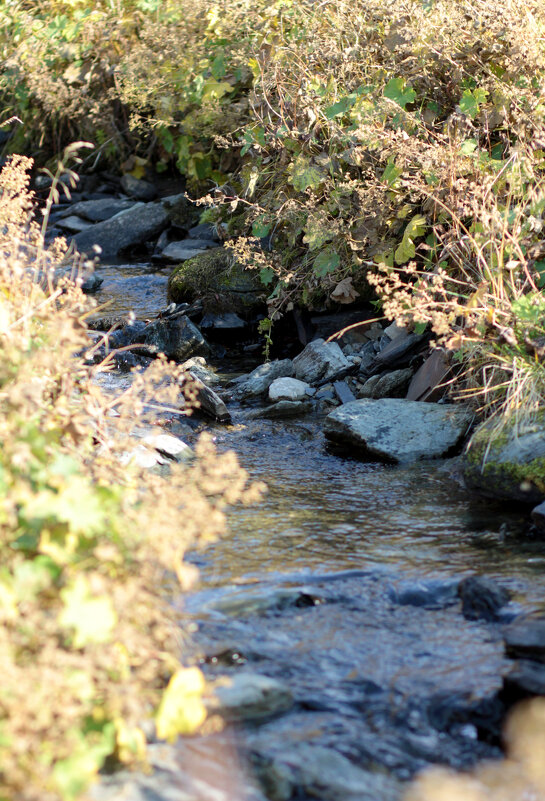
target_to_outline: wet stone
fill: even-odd
[[[74,239],[76,246],[80,252],[92,255],[96,255],[95,247],[100,248],[100,254],[103,259],[116,256],[129,248],[147,242],[155,236],[159,235],[168,223],[168,214],[161,203],[137,203],[104,222],[97,223],[75,235]]]
[[[462,605],[462,612],[465,618],[469,620],[482,619],[491,622],[498,620],[500,611],[510,600],[510,593],[493,580],[480,576],[471,576],[462,580],[458,587],[458,592]]]
[[[506,704],[511,705],[527,697],[545,695],[545,664],[531,660],[521,659],[514,663],[512,669],[504,676],[503,685],[502,697]]]
[[[307,413],[312,410],[312,406],[311,402],[297,401],[281,400],[269,406],[249,412],[248,417],[251,419],[261,418],[268,419],[274,419],[296,417]]]
[[[516,621],[505,629],[504,634],[506,652],[509,656],[527,658],[545,663],[545,619],[524,619]]]

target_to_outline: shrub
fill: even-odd
[[[58,268],[66,261],[61,243],[46,251],[39,226],[32,219],[33,199],[28,190],[29,159],[13,158],[0,174],[0,336],[3,357],[0,363],[0,542],[2,549],[0,576],[0,797],[25,800],[70,799],[80,795],[106,761],[145,762],[144,720],[154,715],[160,735],[170,738],[193,729],[203,721],[202,678],[196,669],[184,670],[181,665],[183,636],[169,599],[194,579],[194,569],[184,563],[185,549],[214,540],[224,529],[224,505],[251,498],[253,493],[232,452],[218,457],[209,441],[201,441],[193,467],[172,464],[166,477],[144,473],[122,456],[136,447],[129,430],[147,421],[150,403],[180,407],[179,368],[162,360],[134,378],[132,388],[120,395],[102,395],[95,372],[80,355],[93,347],[84,327],[89,305],[75,281],[59,278]]]

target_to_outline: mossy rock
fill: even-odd
[[[482,425],[474,435],[464,455],[464,476],[467,486],[488,497],[534,504],[538,503],[545,499],[545,412],[533,419],[520,422],[506,421],[502,428],[489,422]]]
[[[193,301],[199,298],[203,298],[205,310],[215,313],[234,312],[246,317],[265,308],[265,290],[256,271],[246,269],[240,265],[228,250],[218,247],[200,253],[175,267],[168,280],[168,300],[176,303]]]

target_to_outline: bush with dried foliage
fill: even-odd
[[[204,720],[200,671],[181,667],[183,634],[169,600],[192,582],[195,570],[183,562],[186,549],[212,541],[224,531],[226,504],[251,501],[255,493],[232,453],[217,455],[209,439],[200,441],[192,467],[173,463],[166,476],[146,473],[124,457],[136,448],[129,431],[146,423],[147,409],[162,404],[180,408],[180,368],[159,359],[121,395],[103,395],[95,379],[96,370],[80,355],[94,346],[84,327],[90,305],[74,280],[59,278],[58,268],[68,259],[62,246],[45,250],[41,228],[32,220],[33,200],[28,188],[30,160],[20,157],[11,159],[0,174],[0,484],[0,542],[2,550],[0,577],[0,797],[34,801],[77,798],[106,762],[146,763],[143,722],[154,715],[159,735],[168,739],[195,729]]]
[[[522,393],[541,403],[541,290],[545,280],[543,237],[545,125],[545,7],[530,0],[516,4],[510,0],[358,0],[352,2],[297,0],[176,0],[121,0],[116,3],[12,0],[2,11],[0,91],[8,115],[17,114],[23,121],[9,146],[16,149],[26,140],[36,150],[84,135],[98,146],[91,163],[106,157],[137,174],[175,164],[198,194],[208,193],[207,219],[226,222],[241,261],[257,270],[269,292],[270,320],[295,304],[348,303],[377,291],[386,315],[420,327],[430,325],[442,343],[466,362],[476,390],[485,390],[487,409],[517,407]]]

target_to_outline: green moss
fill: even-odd
[[[175,302],[191,302],[199,298],[203,299],[206,310],[214,312],[231,311],[241,314],[254,312],[264,304],[264,292],[257,272],[246,269],[236,261],[230,253],[223,248],[219,247],[198,254],[173,269],[168,281],[168,300]]]
[[[508,423],[499,429],[488,423],[483,424],[473,437],[470,448],[466,451],[464,475],[468,485],[488,496],[536,504],[545,498],[545,456],[540,454],[545,450],[545,431],[544,426],[545,414],[541,418],[519,426],[517,430]],[[511,458],[516,452],[518,459]]]

